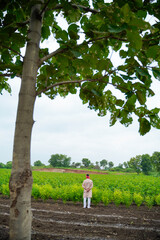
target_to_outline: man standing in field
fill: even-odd
[[[90,208],[92,195],[93,182],[90,178],[89,174],[86,174],[86,178],[83,182],[82,187],[84,188],[83,197],[83,208],[86,208],[86,201],[88,200],[88,205],[87,207]]]

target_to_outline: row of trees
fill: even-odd
[[[89,168],[98,169],[102,168],[105,169],[109,169],[113,167],[114,165],[114,163],[110,161],[110,162],[104,159],[99,162],[96,162],[96,164],[92,163],[88,158],[83,158],[81,162],[72,162],[71,164],[71,157],[67,157],[66,155],[60,154],[53,154],[49,160],[49,164],[54,167],[67,167],[78,168],[82,167]],[[39,160],[38,160],[34,162],[34,166],[46,166]]]
[[[12,167],[12,163],[13,162],[9,161],[5,164],[0,162],[0,168],[4,168],[11,169]]]
[[[138,173],[138,174],[142,172],[147,175],[152,171],[156,172],[160,172],[160,152],[154,152],[151,157],[149,154],[138,155],[134,157],[133,157],[127,162],[119,163],[119,165],[115,167],[114,168],[114,164],[112,161],[108,161],[104,159],[98,162],[97,160],[95,164],[91,162],[88,158],[83,158],[81,162],[72,162],[71,164],[71,158],[66,155],[60,154],[55,154],[51,155],[51,157],[48,162],[53,167],[62,167],[67,168],[65,167],[78,168],[101,169],[107,170],[118,171],[128,171],[126,172],[133,171]],[[4,168],[11,169],[12,167],[12,162],[10,161],[5,164],[4,163],[0,163],[0,168]],[[34,166],[45,167],[47,166],[44,164],[39,160],[38,160],[34,162]]]
[[[129,171],[133,171],[138,173],[138,174],[142,172],[147,175],[152,171],[156,172],[160,172],[160,152],[154,152],[151,157],[149,154],[137,155],[136,157],[132,157],[128,162],[120,163],[118,166],[114,167],[114,163],[112,161],[108,161],[104,159],[99,162],[97,161],[95,164],[91,162],[88,158],[83,158],[81,162],[72,162],[71,164],[71,158],[66,156],[67,155],[59,154],[53,154],[49,160],[49,164],[54,167],[60,167],[85,168],[97,169],[114,170],[121,171],[121,170],[129,172]],[[39,160],[35,162],[34,161],[34,166],[46,166]]]
[[[126,163],[124,163],[124,166],[127,168],[131,168],[139,174],[141,172],[142,172],[147,175],[152,171],[159,172],[160,172],[160,152],[154,152],[151,157],[149,154],[137,155],[137,156],[132,158]]]

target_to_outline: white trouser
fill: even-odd
[[[86,208],[86,204],[86,200],[88,200],[88,206],[87,207],[90,208],[91,202],[91,198],[83,198],[83,207]]]

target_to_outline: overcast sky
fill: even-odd
[[[131,157],[141,154],[149,153],[151,156],[154,151],[160,151],[160,130],[152,129],[149,133],[144,136],[140,136],[138,132],[138,123],[136,119],[133,124],[126,128],[119,123],[116,123],[113,127],[109,127],[109,117],[99,117],[96,112],[87,108],[87,105],[83,105],[78,95],[70,95],[65,98],[56,97],[53,101],[45,96],[37,99],[35,107],[34,117],[35,123],[33,127],[32,137],[31,160],[32,165],[37,159],[47,165],[51,155],[56,153],[60,154],[64,154],[71,157],[72,162],[81,162],[82,158],[89,158],[94,163],[103,159],[113,162],[115,166],[125,161],[129,161]],[[0,162],[5,163],[12,160],[13,139],[17,107],[19,89],[20,83],[19,79],[11,80],[10,82],[12,86],[12,97],[9,93],[5,92],[0,97],[0,109],[1,113],[0,124],[0,150]],[[155,87],[156,97],[154,97],[148,102],[149,106],[159,106],[160,100],[159,90],[160,86],[159,82],[156,82]]]

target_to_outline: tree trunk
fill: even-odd
[[[30,26],[28,36],[28,41],[24,60],[23,64],[23,68],[21,86],[19,95],[19,99],[15,131],[13,153],[13,159],[11,176],[10,181],[10,240],[27,240],[31,239],[31,226],[32,222],[31,203],[32,177],[32,173],[30,165],[30,155],[31,135],[33,123],[33,114],[34,106],[36,98],[36,80],[38,68],[39,52],[39,45],[41,34],[41,23],[40,8],[40,4],[32,7],[31,13]]]

